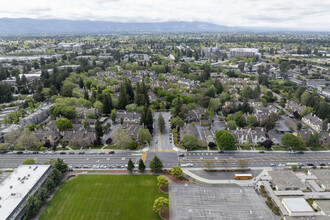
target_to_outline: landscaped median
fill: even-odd
[[[64,219],[68,220],[81,219],[96,219],[100,220],[105,219],[160,219],[158,213],[153,210],[154,201],[160,197],[168,198],[168,194],[161,192],[157,184],[157,175],[78,175],[77,177],[64,182],[51,201],[41,216],[40,220]]]

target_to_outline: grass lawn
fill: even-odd
[[[64,182],[47,207],[41,216],[39,220],[48,220],[57,219],[66,220],[74,220],[78,219],[83,220],[92,219],[90,220],[115,219],[160,219],[157,213],[152,212],[153,201],[160,196],[168,197],[167,194],[160,192],[157,183],[157,175],[98,175],[79,175],[75,178]]]

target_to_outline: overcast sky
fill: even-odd
[[[316,30],[326,30],[330,31],[330,0],[1,0],[0,13],[0,17],[21,18],[59,19],[82,20],[99,20],[129,22],[151,22],[174,21],[198,21],[214,23],[219,25],[234,26],[267,27],[273,27],[294,28]]]

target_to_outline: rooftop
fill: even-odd
[[[317,177],[320,183],[325,186],[325,188],[329,189],[330,187],[330,170],[323,169],[321,170],[310,170],[310,171],[313,175]]]
[[[268,171],[268,173],[272,178],[273,183],[276,185],[279,190],[282,190],[295,188],[302,189],[306,188],[306,187],[302,182],[295,174],[293,171]]]
[[[306,201],[304,198],[283,198],[282,202],[284,203],[289,210],[293,213],[297,213],[302,212],[307,213],[314,212],[314,211]]]
[[[15,209],[20,203],[29,193],[34,186],[50,167],[50,165],[21,165],[9,176],[0,184],[0,219],[7,219]]]
[[[330,201],[328,200],[315,200],[314,202],[321,210],[325,215],[329,216],[329,220],[330,218]]]

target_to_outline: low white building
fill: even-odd
[[[282,203],[287,210],[290,216],[312,216],[314,215],[314,211],[304,198],[283,198],[282,201]]]
[[[0,220],[7,220],[20,219],[24,213],[25,203],[29,196],[35,194],[39,188],[44,182],[48,176],[51,170],[51,165],[21,165],[9,176],[0,184]]]

